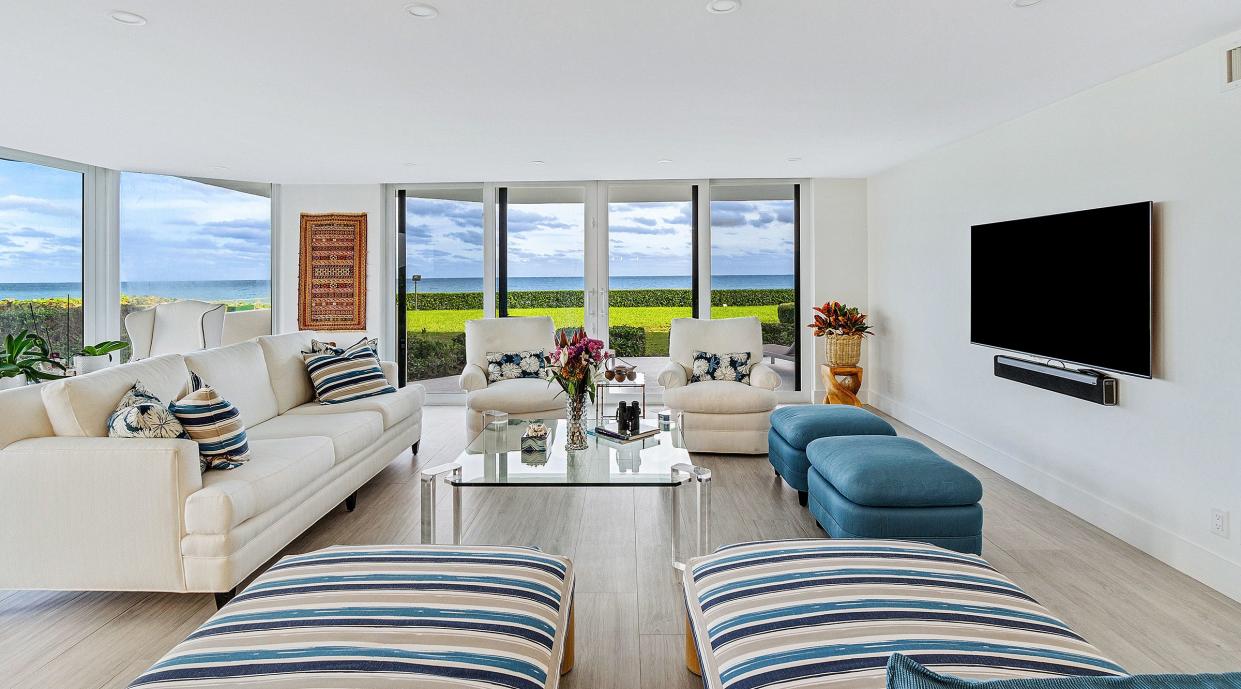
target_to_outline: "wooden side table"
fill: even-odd
[[[857,396],[862,383],[863,367],[849,367],[821,365],[820,370],[821,377],[827,389],[824,404],[846,404],[859,407],[863,405]]]

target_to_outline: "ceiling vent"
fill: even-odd
[[[1232,49],[1227,52],[1226,67],[1226,86],[1233,87],[1241,86],[1241,46]]]

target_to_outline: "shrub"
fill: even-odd
[[[614,290],[609,293],[609,304],[614,307],[692,307],[692,292],[687,289],[635,289],[631,290]],[[571,308],[581,308],[584,304],[584,294],[578,290],[552,290],[548,291],[511,291],[508,296],[508,309]],[[712,294],[712,306],[766,306],[790,302],[793,298],[793,289],[756,289],[752,290],[715,290]],[[419,293],[416,302],[413,294],[407,294],[407,308],[412,310],[417,302],[418,310],[466,310],[483,308],[483,295],[479,292],[457,293],[433,293]]]
[[[411,333],[407,337],[407,374],[409,381],[460,375],[465,363],[465,333],[458,333],[448,338],[432,336],[425,333]]]
[[[763,340],[764,344],[793,345],[796,334],[796,328],[795,324],[782,323],[761,323]]]
[[[641,357],[646,355],[646,332],[643,328],[631,326],[614,325],[609,328],[609,345],[618,357]]]
[[[795,304],[791,302],[786,302],[778,305],[777,308],[778,321],[782,324],[796,324],[796,319]]]

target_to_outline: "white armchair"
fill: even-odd
[[[778,403],[774,391],[782,384],[778,373],[762,361],[763,349],[761,325],[756,317],[711,320],[686,318],[672,320],[671,326],[668,364],[659,374],[658,381],[664,389],[664,404],[681,414],[682,436],[689,451],[732,454],[762,454],[768,451],[767,437],[770,415]],[[689,383],[695,354],[698,350],[718,354],[748,352],[752,363],[749,383],[717,380]]]
[[[554,326],[551,317],[508,317],[466,321],[465,325],[466,347],[466,362],[459,381],[466,394],[466,422],[467,442],[473,440],[483,429],[483,412],[489,410],[505,411],[514,419],[564,418],[565,413],[565,399],[557,396],[561,389],[544,379],[526,378],[489,382],[487,374],[487,353],[492,352],[507,352],[542,350],[550,351],[553,347]]]
[[[128,314],[125,319],[125,327],[131,343],[131,360],[137,360],[165,354],[181,354],[221,346],[226,308],[224,304],[211,303],[193,300],[185,300],[160,304],[148,309]]]

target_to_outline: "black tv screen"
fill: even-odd
[[[1088,367],[1147,377],[1151,377],[1152,247],[1152,203],[1145,202],[1112,207],[973,226],[971,265],[971,342]]]

